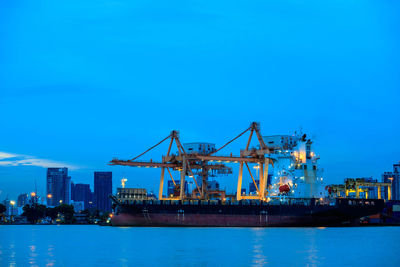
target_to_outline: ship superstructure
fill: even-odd
[[[264,136],[264,140],[270,151],[269,157],[273,159],[274,164],[271,182],[268,192],[270,196],[279,196],[283,195],[298,198],[323,198],[327,195],[323,181],[322,172],[318,165],[319,156],[312,150],[312,141],[306,137],[306,134],[299,134],[295,133],[293,136],[287,135]]]

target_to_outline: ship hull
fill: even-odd
[[[349,204],[348,200],[344,199],[332,205],[318,205],[312,200],[309,205],[297,205],[289,204],[285,205],[253,204],[249,205],[237,204],[197,205],[139,203],[141,204],[124,204],[117,206],[116,212],[111,221],[113,226],[154,226],[158,227],[165,226],[208,227],[274,227],[305,226],[336,226],[351,222],[359,218],[378,213],[383,210],[384,202],[381,200],[363,201],[359,200],[354,204]],[[351,203],[356,201],[349,200]]]

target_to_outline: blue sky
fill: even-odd
[[[157,187],[159,170],[106,166],[113,157],[131,158],[166,136],[173,129],[180,130],[182,142],[207,141],[221,145],[247,127],[251,121],[260,121],[264,135],[292,133],[300,128],[316,139],[315,144],[328,183],[339,183],[346,177],[373,176],[377,178],[400,159],[399,119],[400,79],[400,16],[400,4],[395,1],[193,1],[114,1],[110,0],[62,1],[7,1],[0,2],[0,199],[31,191],[36,179],[39,192],[44,193],[46,166],[70,166],[72,181],[92,184],[94,170],[113,170],[115,187],[122,175],[129,177],[128,186]],[[224,187],[234,188],[235,176],[220,178]],[[155,160],[163,154],[165,147],[148,156]],[[240,140],[229,149],[238,152],[245,140]]]

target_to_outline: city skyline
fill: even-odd
[[[68,167],[68,172],[71,173],[71,182],[89,184],[91,189],[94,190],[93,173],[97,171],[108,171],[113,172],[114,178],[112,182],[112,192],[115,192],[118,187],[121,187],[121,180],[123,177],[128,178],[128,187],[147,188],[149,192],[157,192],[158,188],[159,176],[160,170],[154,169],[143,169],[121,166],[107,166],[107,168],[78,170],[74,168],[71,171]],[[29,180],[32,184],[25,184],[21,188],[20,184],[16,184],[16,190],[3,191],[0,187],[0,199],[15,199],[22,193],[28,193],[36,191],[42,196],[46,196],[46,186],[45,179],[47,168],[41,167],[21,166],[17,168],[36,168],[35,173],[42,173],[43,176]],[[389,167],[382,171],[376,171],[375,174],[367,174],[360,172],[360,175],[348,175],[331,180],[326,179],[326,184],[341,183],[345,178],[354,177],[371,177],[375,179],[382,180],[382,175],[386,172],[391,171],[393,165],[400,161],[394,161],[388,163]],[[237,173],[235,169],[234,173],[228,176],[229,178],[228,183],[226,178],[217,178],[222,185],[222,188],[227,188],[227,191],[234,190],[237,180]],[[142,179],[139,177],[148,177],[152,175],[151,179]],[[158,153],[154,153],[153,155],[161,154],[166,151],[158,151]],[[233,168],[237,168],[237,164],[230,164]],[[19,190],[24,187],[26,190]],[[50,168],[55,168],[52,164]],[[58,168],[67,168],[65,167],[55,167]],[[3,168],[1,165],[0,169]],[[7,188],[6,186],[2,188]]]
[[[0,199],[31,191],[37,183],[38,191],[45,192],[44,179],[47,167],[69,167],[72,180],[93,185],[91,179],[93,171],[112,171],[114,175],[113,191],[123,176],[127,176],[129,186],[157,191],[160,171],[106,165],[114,157],[128,159],[134,157],[169,134],[171,130],[179,130],[183,142],[212,142],[218,147],[245,129],[253,121],[260,122],[263,135],[292,134],[301,128],[314,140],[327,183],[337,183],[348,177],[371,177],[379,180],[383,172],[391,170],[392,164],[400,161],[399,117],[400,81],[398,73],[400,58],[400,41],[397,26],[400,22],[397,15],[398,3],[387,6],[355,1],[327,7],[314,0],[291,8],[284,3],[257,3],[257,8],[248,2],[238,6],[228,3],[166,4],[161,1],[152,1],[141,5],[137,3],[106,3],[107,8],[91,9],[89,18],[85,3],[66,2],[60,3],[47,2],[37,6],[25,6],[5,1],[0,9],[0,29],[3,33],[0,44],[0,123]],[[236,173],[221,181],[221,186],[230,189],[235,187]],[[238,153],[244,145],[242,141],[227,147],[227,152]],[[160,160],[165,148],[149,154],[149,158]]]
[[[286,0],[272,1],[148,0],[144,1],[104,0],[18,1],[0,0],[0,266],[226,266],[231,267],[242,266],[400,266],[400,257],[397,249],[400,238],[400,1]]]

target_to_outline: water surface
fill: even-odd
[[[0,266],[279,266],[394,266],[400,266],[400,227],[319,228],[136,228],[63,225],[65,226],[23,225],[0,226]]]

